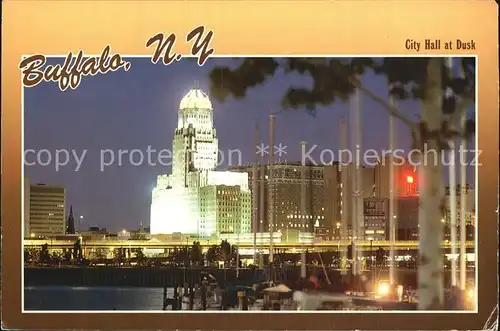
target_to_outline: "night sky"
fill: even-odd
[[[78,172],[74,172],[77,164],[72,156],[68,164],[56,171],[54,161],[46,166],[37,165],[25,166],[25,174],[32,183],[43,183],[67,187],[67,210],[71,204],[76,217],[85,216],[81,227],[98,226],[114,231],[125,228],[136,229],[142,220],[144,226],[149,226],[149,208],[152,189],[158,175],[171,172],[169,166],[143,164],[139,166],[130,165],[128,153],[123,156],[123,165],[118,165],[118,150],[142,150],[145,156],[148,146],[155,150],[171,149],[179,102],[188,91],[196,86],[208,93],[208,74],[215,65],[235,65],[235,60],[223,59],[211,59],[201,68],[193,61],[181,61],[168,66],[152,64],[148,58],[131,59],[131,69],[127,72],[122,71],[84,78],[77,89],[61,92],[55,83],[43,83],[33,88],[25,89],[24,148],[37,150],[48,149],[55,158],[55,151],[60,149],[73,150],[80,156],[83,150],[88,151]],[[261,141],[268,143],[268,114],[280,110],[281,97],[290,85],[308,86],[312,83],[310,78],[281,72],[265,85],[250,91],[244,100],[228,99],[223,105],[212,98],[215,125],[219,141],[219,149],[227,155],[228,150],[241,150],[242,164],[251,162],[254,154],[253,147],[254,123],[259,122],[261,129]],[[300,140],[319,145],[317,151],[326,148],[336,151],[340,148],[338,128],[340,118],[348,115],[348,105],[340,103],[319,110],[314,117],[301,110],[287,110],[276,116],[276,144],[286,145],[287,155],[280,160],[300,161]],[[373,148],[378,151],[388,149],[388,118],[386,110],[364,97],[362,101],[363,121],[363,149]],[[387,95],[386,79],[367,73],[362,79],[366,86],[380,96]],[[410,132],[402,125],[398,123],[397,148],[409,149],[411,141]],[[100,150],[114,149],[116,163],[100,171]],[[419,107],[418,103],[407,101],[399,106],[416,120]],[[27,155],[27,162],[35,162],[34,155]],[[237,157],[233,156],[232,165],[236,165]],[[318,160],[320,153],[312,153]],[[219,168],[227,167],[227,160]]]

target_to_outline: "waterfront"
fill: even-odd
[[[128,287],[159,288],[177,286],[186,282],[199,283],[203,274],[209,273],[214,276],[220,284],[232,283],[238,280],[247,282],[262,281],[267,279],[266,273],[262,270],[246,269],[237,270],[233,268],[229,269],[209,268],[195,268],[189,269],[166,267],[75,267],[24,267],[24,286],[28,287],[49,286],[90,287],[96,286],[105,287]],[[307,267],[307,272],[309,276],[315,275],[321,278],[323,282],[327,281],[324,273],[327,272],[329,281],[334,284],[342,283],[342,277],[337,269],[329,268]],[[398,281],[406,286],[417,288],[417,269],[399,268],[396,272]],[[278,273],[280,281],[295,281],[300,279],[300,267],[286,267]],[[389,279],[389,268],[378,268],[374,270],[368,270],[362,273],[369,279],[375,279],[379,281],[385,281]],[[450,276],[449,269],[444,274],[445,287],[450,287]],[[474,269],[468,269],[467,274],[468,281],[474,283]]]
[[[174,290],[171,283],[181,284],[183,271],[175,275],[174,270],[169,268],[25,268],[24,309],[28,311],[32,310],[55,311],[59,310],[70,311],[83,311],[87,310],[98,311],[128,310],[159,311],[163,310],[164,286],[167,286],[167,298],[174,298]],[[209,273],[217,276],[219,282],[231,288],[239,283],[246,286],[255,281],[255,273],[248,270],[241,270],[238,281],[234,269],[222,270],[213,269]],[[397,269],[397,277],[406,289],[416,288],[417,271]],[[337,272],[330,271],[328,277],[337,293],[341,292],[346,284],[339,278]],[[187,272],[186,279],[196,284],[201,275],[199,271],[191,270]],[[376,271],[376,282],[388,280],[388,269]],[[474,273],[471,269],[468,275],[469,283],[473,285]],[[369,271],[364,273],[368,282],[375,273]],[[445,272],[445,286],[449,287],[450,275]],[[291,273],[286,283],[293,284],[292,279],[298,279],[296,274],[293,278]],[[308,275],[321,275],[308,268]]]

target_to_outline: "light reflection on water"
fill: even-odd
[[[58,286],[44,286],[42,287],[25,287],[24,292],[24,309],[27,310],[136,310],[162,310],[163,302],[163,288],[127,287],[80,287]],[[173,296],[173,288],[169,288],[167,292],[169,298]]]

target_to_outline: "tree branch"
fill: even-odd
[[[353,77],[349,77],[349,80],[354,86],[362,91],[366,94],[373,100],[377,103],[382,106],[393,116],[401,120],[405,124],[413,131],[415,127],[415,123],[413,122],[406,116],[396,107],[391,105],[385,100],[381,98],[363,86],[361,82],[357,78]]]
[[[456,108],[455,112],[451,115],[449,120],[451,125],[454,126],[465,114],[468,108],[473,105],[475,101],[475,97],[466,97],[461,99]]]

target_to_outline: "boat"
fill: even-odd
[[[413,302],[405,302],[384,298],[378,298],[362,293],[352,293],[348,294],[344,293],[331,293],[319,291],[296,291],[293,295],[293,304],[294,310],[312,311],[317,310],[355,310],[384,311],[405,310],[409,311],[417,309],[417,303]]]
[[[348,307],[350,304],[350,297],[345,294],[335,294],[318,291],[297,291],[293,293],[293,306],[294,310],[303,311],[330,310],[343,310],[344,307]]]
[[[397,311],[402,310],[406,311],[417,310],[417,302],[407,302],[381,298],[363,297],[359,297],[353,296],[351,299],[352,305],[358,307],[376,307],[376,310],[391,311]]]

